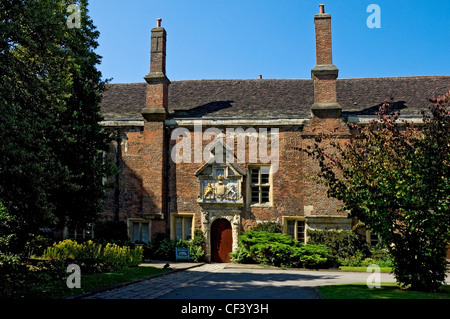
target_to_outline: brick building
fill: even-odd
[[[195,228],[204,232],[207,253],[213,261],[227,261],[228,253],[238,246],[238,234],[263,221],[275,221],[281,224],[285,232],[305,242],[307,229],[351,229],[352,223],[345,213],[338,212],[339,204],[336,200],[328,198],[324,188],[308,179],[317,167],[301,150],[320,133],[331,133],[344,141],[352,136],[348,123],[357,123],[362,125],[373,117],[381,104],[393,98],[395,109],[400,110],[403,117],[413,121],[421,121],[420,111],[428,107],[428,97],[438,97],[450,89],[450,76],[338,79],[338,69],[332,62],[331,17],[321,5],[319,14],[314,15],[316,42],[316,64],[311,71],[312,79],[189,80],[171,82],[166,74],[166,32],[158,18],[157,26],[151,30],[151,61],[150,72],[143,83],[110,84],[102,103],[105,127],[120,131],[121,141],[114,145],[114,155],[121,172],[116,178],[116,187],[106,205],[105,217],[127,221],[130,240],[149,241],[154,233],[168,233],[172,238],[191,239]]]

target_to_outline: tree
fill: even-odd
[[[110,165],[104,161],[103,152],[108,151],[109,139],[108,133],[103,131],[99,124],[101,118],[99,104],[106,85],[96,67],[101,58],[93,51],[97,46],[98,33],[87,13],[87,0],[75,1],[80,7],[80,28],[69,28],[66,23],[68,18],[67,7],[74,1],[56,0],[0,0],[0,7],[0,124],[0,199],[17,225],[15,241],[9,245],[12,251],[20,252],[30,235],[37,232],[40,227],[72,225],[80,225],[94,220],[100,211],[104,188],[101,178],[108,174]]]
[[[398,282],[411,289],[431,291],[438,289],[445,279],[446,263],[445,256],[447,244],[450,238],[450,185],[448,179],[450,175],[450,135],[449,92],[441,98],[433,100],[434,104],[428,113],[423,112],[423,128],[400,119],[398,113],[389,112],[389,103],[385,103],[380,109],[377,119],[372,121],[366,126],[353,128],[358,134],[347,143],[343,144],[324,137],[305,150],[308,154],[318,161],[320,168],[318,179],[328,187],[328,196],[341,200],[343,204],[342,209],[349,211],[350,216],[362,221],[371,232],[381,237],[383,243],[393,258],[393,272]]]

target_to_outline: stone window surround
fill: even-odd
[[[273,174],[269,173],[269,184],[268,182],[269,188],[269,202],[263,203],[252,203],[251,199],[251,184],[252,186],[251,177],[251,170],[253,169],[265,167],[269,168],[270,173],[271,165],[269,164],[247,164],[247,172],[246,193],[247,193],[246,198],[246,203],[247,207],[273,207]]]
[[[92,224],[88,224],[87,226],[81,229],[70,231],[68,227],[65,227],[63,231],[63,239],[71,239],[76,240],[79,235],[81,235],[83,240],[90,240],[94,239],[94,225]],[[78,233],[81,232],[81,234]]]
[[[177,213],[179,214],[172,213],[174,214],[170,214],[170,239],[172,240],[176,239],[176,233],[175,219],[180,217],[183,218],[183,227],[182,225],[183,232],[183,236],[182,236],[184,239],[185,219],[190,218],[191,218],[191,241],[194,237],[194,230],[195,214],[193,213]]]
[[[148,242],[152,241],[151,240],[151,237],[152,221],[147,219],[141,218],[128,218],[127,221],[127,225],[128,237],[130,241],[142,241],[142,224],[148,224]],[[134,239],[133,224],[135,223],[139,223],[139,239]]]
[[[305,244],[307,240],[306,229],[306,218],[303,216],[283,216],[282,219],[282,225],[283,233],[286,234],[287,234],[287,222],[290,221],[295,221],[295,232],[294,230],[295,239],[298,239],[297,236],[298,231],[297,233],[298,221],[303,222],[304,230],[304,240]]]

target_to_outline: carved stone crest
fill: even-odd
[[[197,202],[207,204],[221,203],[230,205],[235,204],[243,204],[243,197],[241,193],[241,186],[244,172],[239,167],[226,163],[218,164],[214,163],[210,163],[197,172],[196,175],[199,181],[199,194]]]
[[[211,187],[211,183],[207,183],[207,185],[204,190],[204,193],[203,198],[206,199],[214,199],[215,193],[215,189],[212,185]]]
[[[223,178],[224,178],[222,174],[221,173],[218,177],[218,181],[216,184],[216,195],[219,200],[223,200],[225,198],[226,192],[226,187],[223,182]]]

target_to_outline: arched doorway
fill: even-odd
[[[221,262],[225,263],[230,262],[230,258],[229,253],[232,252],[232,245],[233,241],[232,236],[232,229],[231,224],[228,220],[221,218],[214,220],[211,226],[211,260],[214,262]]]

